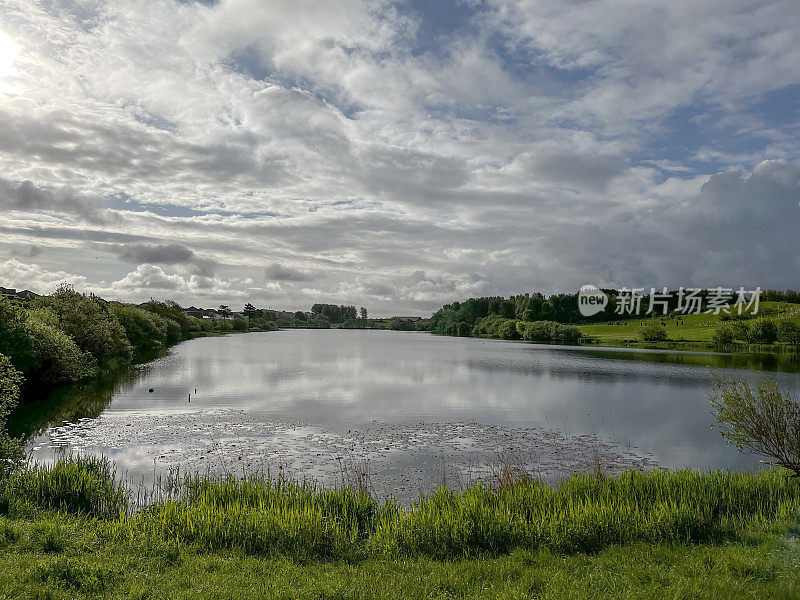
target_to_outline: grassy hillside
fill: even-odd
[[[762,302],[757,315],[745,315],[741,318],[734,317],[726,319],[724,314],[715,315],[709,313],[695,314],[678,317],[672,316],[650,319],[658,323],[664,323],[669,341],[710,344],[716,329],[722,324],[749,323],[760,317],[783,319],[790,319],[800,324],[800,305],[780,302]],[[609,345],[628,344],[643,344],[639,333],[642,327],[648,320],[621,320],[611,323],[578,326],[582,333],[590,338],[596,343]]]

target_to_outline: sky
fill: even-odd
[[[800,5],[795,1],[698,0],[643,3],[637,0],[0,0],[0,285],[48,293],[63,281],[112,300],[173,299],[185,305],[307,309],[316,301],[366,306],[372,315],[428,315],[443,304],[472,297],[527,292],[575,292],[581,286],[798,288],[800,212]]]

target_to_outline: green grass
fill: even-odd
[[[120,544],[103,537],[94,521],[69,516],[42,515],[32,521],[0,519],[0,529],[13,528],[16,538],[0,550],[0,598],[38,599],[113,598],[147,599],[152,598],[184,599],[213,598],[222,600],[271,599],[382,599],[529,598],[565,600],[591,598],[671,599],[800,598],[800,578],[797,567],[800,556],[800,541],[786,524],[747,534],[739,541],[713,545],[667,543],[615,545],[593,554],[566,554],[518,549],[496,558],[437,560],[430,558],[345,560],[300,562],[281,557],[252,556],[236,550],[204,551],[190,545],[146,540]],[[57,553],[45,550],[34,541],[36,528],[59,526],[67,532],[67,545]]]
[[[349,489],[325,489],[312,485],[256,478],[240,479],[193,476],[166,481],[144,508],[130,505],[131,494],[115,480],[108,462],[68,457],[52,467],[27,467],[14,474],[0,492],[0,597],[49,598],[118,597],[123,598],[441,598],[734,597],[798,597],[800,548],[795,524],[800,511],[800,481],[776,470],[753,474],[718,472],[628,472],[617,478],[575,476],[554,487],[525,481],[495,490],[477,486],[458,493],[443,489],[404,507]]]
[[[116,480],[113,468],[107,460],[93,457],[81,458],[69,458],[60,460],[53,466],[31,464],[14,472],[0,487],[0,514],[31,514],[44,510],[53,510],[108,519],[117,517],[128,508],[129,492],[123,484]]]
[[[664,322],[669,341],[703,344],[710,344],[715,330],[723,322],[721,314],[702,313],[686,315],[679,320],[675,318],[656,318],[657,323]],[[582,333],[599,343],[608,345],[629,344],[642,344],[639,334],[640,327],[648,320],[637,319],[621,320],[613,324],[602,324],[584,325],[578,326]],[[794,304],[773,302],[761,302],[758,315],[779,318],[791,318],[800,324],[800,306]]]

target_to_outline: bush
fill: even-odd
[[[564,325],[551,321],[517,322],[517,323],[517,332],[524,340],[531,341],[549,342],[569,344],[574,344],[579,342],[582,337],[581,331],[575,326]]]
[[[668,339],[668,336],[665,327],[654,321],[650,321],[641,327],[639,333],[642,340],[647,342],[664,341]]]
[[[87,296],[74,291],[71,286],[62,285],[50,296],[37,298],[34,302],[36,307],[50,308],[57,317],[59,328],[72,338],[80,349],[91,354],[99,361],[114,357],[130,357],[132,349],[121,324],[111,310],[109,303],[95,296]]]
[[[731,327],[733,334],[735,340],[748,341],[749,335],[749,328],[747,324],[742,322],[735,322],[729,327]]]
[[[772,344],[778,339],[778,330],[773,320],[761,318],[753,322],[749,329],[748,338],[748,342],[759,344]]]
[[[96,363],[92,355],[81,351],[72,338],[59,329],[37,321],[30,318],[24,326],[34,351],[35,367],[30,376],[36,375],[39,382],[50,384],[57,384],[75,381],[91,376],[96,372]]]
[[[112,307],[112,311],[123,327],[126,335],[136,352],[146,352],[162,350],[167,344],[167,321],[156,314],[146,310],[133,306],[114,303]]]
[[[800,349],[800,326],[797,322],[787,319],[785,319],[778,322],[778,339],[792,346],[797,349]]]
[[[734,339],[734,331],[732,327],[728,325],[721,325],[716,328],[712,337],[712,342],[715,348],[721,349],[725,349],[733,343]]]
[[[23,381],[23,376],[15,369],[7,356],[0,354],[0,479],[2,479],[10,472],[13,461],[18,460],[23,457],[23,450],[22,441],[10,437],[6,428],[7,418],[18,402],[20,397],[20,387]]]
[[[478,336],[485,336],[503,339],[520,339],[517,329],[517,321],[514,319],[509,319],[496,315],[490,315],[480,320],[472,329],[472,334]],[[451,331],[451,335],[456,334]]]
[[[196,326],[191,317],[187,316],[176,302],[172,301],[158,301],[152,299],[146,303],[141,305],[140,307],[153,313],[168,321],[168,343],[172,344],[176,343],[182,339],[187,339]],[[175,322],[173,326],[169,321]]]
[[[774,380],[762,380],[755,392],[746,382],[715,378],[716,391],[710,402],[717,413],[717,421],[722,427],[721,433],[723,437],[737,446],[740,451],[746,448],[758,454],[773,458],[775,464],[793,471],[800,478],[800,405],[788,391],[783,391]]]
[[[28,381],[37,384],[52,385],[81,379],[94,373],[94,361],[92,357],[82,352],[71,338],[58,327],[58,318],[53,311],[42,308],[27,310],[14,306],[0,295],[0,352],[9,357],[17,370],[21,371]]]

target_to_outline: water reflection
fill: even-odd
[[[501,426],[545,426],[570,434],[600,434],[652,454],[662,466],[754,468],[759,460],[725,445],[712,427],[714,420],[707,402],[712,383],[708,368],[757,383],[765,366],[786,371],[768,374],[783,384],[798,387],[797,361],[784,357],[571,348],[476,339],[440,337],[422,333],[343,330],[292,330],[193,340],[177,346],[169,354],[112,382],[61,391],[24,418],[16,417],[13,427],[34,434],[32,446],[41,445],[44,425],[86,417],[130,415],[156,417],[191,413],[193,419],[215,420],[213,409],[245,410],[252,420],[295,420],[330,427],[356,427],[370,422],[401,423],[470,421]],[[114,458],[135,471],[137,461],[153,459],[139,447],[116,452]]]

